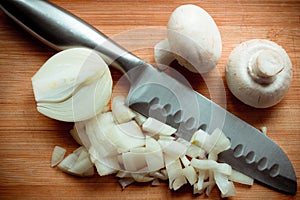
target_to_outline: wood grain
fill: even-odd
[[[179,69],[188,79],[194,88],[210,98],[213,93],[216,101],[222,102],[224,96],[218,94],[219,85],[225,85],[225,96],[226,103],[222,105],[239,117],[256,127],[267,126],[269,137],[282,147],[289,157],[295,168],[298,185],[300,174],[300,67],[300,1],[294,0],[242,0],[186,1],[174,0],[170,1],[156,0],[122,0],[83,1],[77,0],[51,0],[59,5],[74,13],[119,42],[145,60],[153,63],[153,45],[165,36],[163,30],[167,23],[170,13],[178,6],[185,3],[191,3],[201,6],[210,13],[218,25],[222,36],[223,44],[222,57],[217,67],[218,77],[215,73],[209,76],[213,80],[209,86],[205,85],[201,76]],[[65,174],[54,168],[50,168],[50,157],[54,146],[59,145],[66,148],[69,153],[78,146],[68,133],[73,123],[65,123],[52,120],[43,116],[37,112],[31,85],[31,78],[39,68],[55,51],[44,45],[21,29],[0,11],[0,145],[0,199],[80,199],[84,198],[113,199],[219,199],[219,192],[215,189],[210,197],[201,196],[193,197],[191,188],[187,186],[175,192],[169,190],[166,182],[157,187],[152,187],[148,184],[135,184],[122,191],[116,179],[112,176],[103,177],[95,176],[91,178],[78,178]],[[245,105],[232,96],[226,87],[224,75],[224,67],[228,56],[232,49],[241,42],[256,38],[270,39],[285,48],[290,57],[293,64],[293,80],[290,90],[282,102],[272,108],[264,109],[255,109]],[[299,191],[295,196],[291,196],[279,193],[255,183],[251,188],[236,184],[237,195],[233,199],[257,199],[261,197],[268,199],[300,199]],[[116,86],[121,75],[116,69],[111,70]],[[114,94],[125,93],[121,86],[114,89]]]

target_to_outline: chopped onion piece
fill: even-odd
[[[175,137],[171,136],[160,135],[159,138],[159,140],[175,140]]]
[[[209,170],[208,174],[209,172],[209,177],[208,184],[206,188],[206,195],[209,196],[216,183],[215,182],[213,174],[213,171],[211,170]],[[206,183],[202,183],[205,184],[206,186]]]
[[[267,135],[267,128],[268,127],[264,126],[262,127],[261,128],[261,132],[265,135]]]
[[[204,193],[205,189],[209,187],[212,188],[214,186],[214,182],[207,182],[209,181],[203,183],[201,188],[199,188],[198,189],[197,184],[192,185],[194,186],[193,189],[193,194],[200,194]]]
[[[191,162],[191,166],[195,167],[197,169],[204,170],[208,170],[217,168],[218,163],[216,161],[208,160],[202,160],[194,158],[192,158]]]
[[[230,141],[225,135],[220,128],[216,128],[211,135],[208,136],[210,137],[206,137],[205,144],[204,142],[203,147],[208,153],[213,152],[217,154],[218,154],[223,151],[227,150],[231,146]]]
[[[254,182],[253,178],[250,177],[246,175],[235,170],[232,170],[232,172],[229,177],[229,180],[239,183],[247,185],[253,185],[253,181]]]
[[[159,134],[160,135],[171,135],[175,133],[176,131],[176,129],[153,118],[150,117],[143,123],[142,128],[143,130],[153,135]]]
[[[182,186],[187,183],[186,177],[183,175],[180,176],[175,178],[175,179],[172,185],[173,190],[177,191],[175,190],[177,190]]]
[[[157,186],[161,184],[160,183],[158,179],[156,178],[152,181],[151,185],[153,186]]]
[[[146,176],[149,174],[145,173],[131,173],[133,179],[137,182],[149,182],[154,180],[154,178],[152,177]]]
[[[130,152],[135,153],[145,153],[147,151],[146,147],[136,147],[131,149],[130,148]]]
[[[186,155],[187,155],[192,158],[205,158],[206,154],[206,152],[201,148],[200,147],[193,144],[192,144],[187,148]]]
[[[69,172],[67,171],[74,165],[78,158],[79,157],[75,154],[73,153],[71,154],[70,154],[64,159],[59,163],[58,168],[63,171],[65,172]]]
[[[124,178],[119,180],[120,186],[121,184],[122,189],[126,189],[124,188],[131,184],[135,182],[135,180],[134,179],[130,177],[131,178]]]
[[[130,121],[122,124],[114,125],[109,128],[103,132],[109,142],[119,148],[121,148],[128,151],[132,148],[139,147],[141,147],[145,145],[145,138],[143,134],[138,125],[134,121]]]
[[[183,167],[183,171],[182,169],[184,175],[187,179],[190,184],[191,185],[195,184],[197,181],[197,174],[194,168],[195,167],[189,166],[184,168]]]
[[[194,184],[193,187],[193,194],[203,194],[204,193],[204,189],[203,188],[199,189],[198,188],[196,184]]]
[[[79,161],[77,160],[75,164],[69,169],[72,173],[79,174],[84,174],[84,172],[88,171],[92,166],[93,168],[93,165],[90,160],[89,157],[86,157],[84,158]]]
[[[177,177],[183,176],[183,174],[181,164],[179,160],[180,159],[175,159],[177,160],[174,160],[166,165],[166,168],[169,179],[169,188],[172,189],[173,189],[173,183]]]
[[[191,143],[196,145],[202,148],[203,148],[204,145],[207,137],[209,136],[206,132],[201,129],[199,129],[199,130],[195,132],[190,141]]]
[[[180,159],[184,167],[188,167],[190,164],[190,160],[189,162],[188,158],[184,155],[180,157]]]
[[[215,166],[215,171],[216,171],[224,175],[230,175],[232,172],[232,167],[226,163],[217,163],[216,168]]]
[[[177,141],[173,141],[173,140],[166,144],[163,149],[162,149],[164,153],[169,155],[169,156],[174,158],[172,159],[176,159],[180,157],[185,154],[186,150],[187,150],[187,146],[186,145],[181,143]]]
[[[231,166],[225,163],[217,163],[216,161],[212,160],[202,160],[193,158],[191,161],[191,166],[195,167],[196,169],[205,170],[212,170],[216,171],[225,175],[230,175],[232,171],[232,170]]]
[[[118,171],[118,174],[117,172],[116,177],[123,178],[133,177],[131,175],[131,173],[123,171]]]
[[[227,193],[223,194],[221,194],[222,199],[223,198],[235,196],[236,192],[235,193],[235,188],[233,182],[229,182],[227,186],[228,188],[228,189]]]
[[[75,127],[74,128],[70,130],[70,133],[73,138],[78,144],[83,145],[83,143],[82,143],[78,133]]]
[[[216,153],[212,152],[211,151],[208,155],[208,159],[211,160],[217,161],[218,159],[218,155]]]
[[[81,146],[79,147],[72,152],[74,153],[79,157],[82,153],[82,157],[83,156],[89,155],[86,153],[88,153],[85,147],[83,146]]]
[[[158,170],[164,167],[164,159],[163,155],[162,150],[159,144],[156,140],[149,136],[147,136],[146,139],[146,148],[147,152],[145,155],[145,157],[148,168],[149,171],[153,171]]]
[[[113,174],[117,172],[118,170],[114,167],[112,167],[112,165],[105,164],[109,162],[107,160],[102,162],[101,162],[97,160],[95,160],[94,163],[96,167],[97,171],[100,176],[103,176]]]
[[[154,172],[150,172],[150,176],[151,176],[157,179],[166,180],[168,179],[168,176],[162,172],[156,171]]]
[[[133,111],[135,114],[134,120],[136,121],[139,126],[143,126],[142,125],[147,119],[145,116],[135,111]]]
[[[94,121],[90,120],[90,121],[86,123],[86,126],[87,134],[91,144],[91,146],[89,149],[89,151],[95,158],[104,157],[114,156],[118,154],[117,149],[118,148],[107,139],[106,138],[102,130],[101,130],[96,127],[97,121],[93,120]],[[109,115],[103,115],[100,117],[107,117],[111,118],[113,116]],[[111,126],[113,125],[109,125],[107,126]],[[102,125],[101,123],[99,126]]]
[[[147,166],[146,158],[144,153],[139,153],[127,152],[122,154],[123,164],[126,170],[130,172],[135,172]]]
[[[223,199],[223,197],[227,197],[234,196],[235,194],[235,189],[233,183],[230,181],[228,181],[228,177],[218,172],[214,172],[214,178],[218,187],[221,192],[222,196]]]
[[[66,152],[66,149],[63,148],[59,146],[55,146],[53,152],[52,151],[51,167],[53,167],[60,163],[63,159]]]
[[[136,116],[134,112],[127,106],[125,104],[125,98],[122,96],[117,96],[113,98],[112,103],[112,111],[114,118],[119,124],[124,123],[130,121]]]
[[[83,146],[84,146],[88,149],[89,147],[90,149],[91,143],[89,139],[86,131],[86,127],[85,122],[81,122],[83,121],[79,122],[75,122],[74,127],[75,130],[76,128],[76,132]]]
[[[59,169],[67,173],[78,176],[90,176],[94,175],[94,170],[92,162],[90,160],[89,155],[84,147],[82,147],[84,146],[80,147],[74,151],[63,160],[58,166]]]
[[[81,176],[86,177],[93,176],[95,173],[94,166],[93,166],[87,170],[81,174],[83,175]]]
[[[118,156],[102,157],[101,156],[92,146],[89,150],[91,162],[95,164],[98,174],[101,176],[112,174],[116,173],[121,168],[118,161]]]
[[[207,176],[206,171],[202,170],[198,170],[198,180],[196,184],[194,185],[196,185],[198,190],[200,190],[204,189],[204,185],[203,185],[205,178],[206,180],[206,174]]]
[[[226,194],[227,193],[229,188],[228,189],[229,180],[228,182],[228,177],[227,177],[224,175],[220,173],[215,171],[214,174],[214,178],[218,187],[222,194]]]

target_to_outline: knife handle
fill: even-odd
[[[0,6],[3,11],[26,30],[44,43],[57,50],[63,50],[76,47],[86,47],[98,51],[106,63],[120,70],[125,73],[137,66],[145,64],[145,62],[118,45],[105,35],[84,21],[62,8],[47,1],[39,0],[2,0]]]

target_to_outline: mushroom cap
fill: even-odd
[[[254,39],[242,43],[235,48],[231,53],[226,64],[226,80],[229,88],[233,95],[246,104],[258,108],[265,108],[273,106],[280,102],[288,90],[291,83],[292,75],[292,64],[285,50],[277,44],[271,41],[263,39]]]
[[[168,24],[168,40],[171,52],[175,53],[175,57],[179,63],[188,69],[193,72],[197,72],[204,73],[209,71],[214,68],[217,64],[221,56],[222,48],[222,42],[220,33],[216,24],[211,16],[203,9],[195,5],[187,4],[188,5],[183,5],[175,9],[175,10],[171,15]]]

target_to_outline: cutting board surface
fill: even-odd
[[[223,41],[222,57],[215,71],[207,75],[207,80],[215,80],[206,85],[200,75],[190,73],[174,64],[175,69],[179,70],[190,82],[193,88],[218,102],[223,102],[223,107],[257,128],[264,126],[268,128],[267,135],[279,145],[288,155],[295,168],[299,189],[300,165],[300,34],[300,1],[260,0],[244,0],[186,1],[174,0],[170,1],[156,0],[121,0],[84,1],[78,0],[52,0],[52,1],[77,15],[120,43],[146,61],[154,63],[153,50],[154,45],[165,37],[165,29],[171,12],[180,5],[190,3],[200,6],[210,13],[218,25]],[[73,124],[55,121],[44,116],[37,112],[31,84],[31,78],[47,59],[57,52],[46,46],[24,31],[0,11],[0,144],[0,199],[80,199],[85,198],[110,199],[220,199],[220,194],[215,188],[209,198],[203,195],[196,197],[192,195],[192,188],[187,186],[175,192],[169,190],[167,182],[162,182],[160,186],[153,187],[149,184],[134,184],[122,191],[115,176],[101,177],[97,175],[90,178],[77,178],[64,173],[55,168],[50,168],[50,161],[52,150],[56,144],[67,149],[68,154],[79,146],[68,133]],[[291,87],[284,99],[276,106],[266,109],[255,109],[245,105],[235,98],[229,91],[226,85],[224,73],[226,60],[235,46],[244,41],[255,38],[268,39],[280,44],[287,52],[293,64],[293,79]],[[268,199],[300,199],[299,191],[294,197],[273,191],[256,183],[251,187],[236,184],[237,195],[230,199],[257,199],[261,197]],[[126,88],[118,81],[123,75],[115,69],[111,69],[115,87],[112,95],[126,95]],[[225,87],[225,96],[218,96],[219,83]]]

